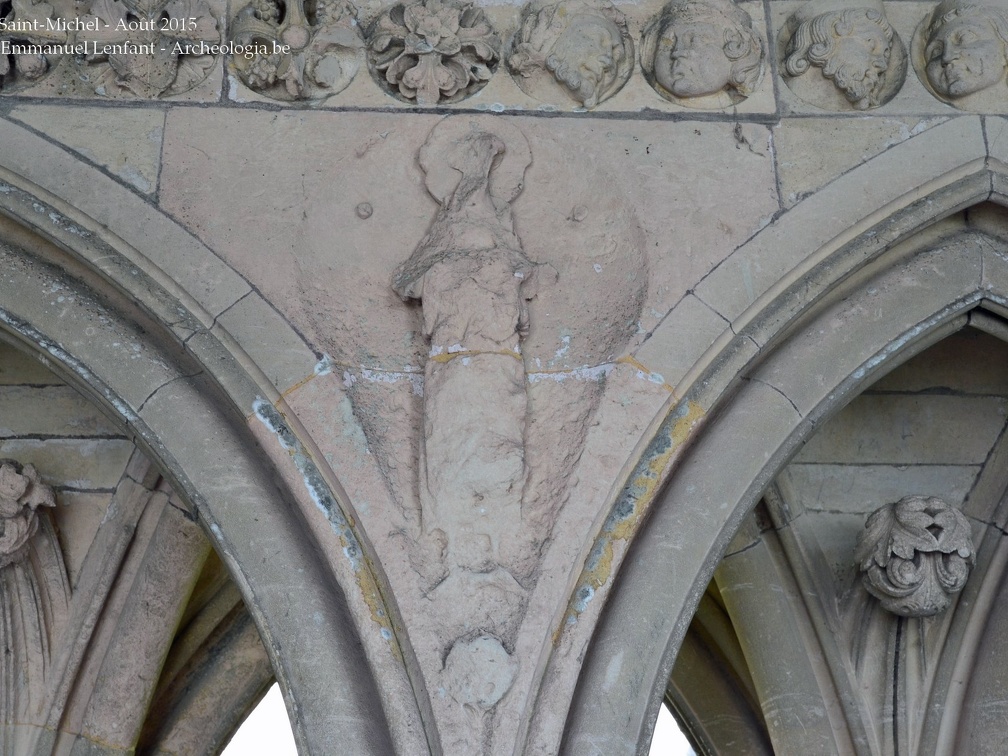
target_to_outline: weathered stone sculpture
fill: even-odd
[[[376,19],[368,32],[368,57],[373,75],[386,90],[401,100],[426,106],[459,101],[475,93],[488,82],[499,62],[500,39],[480,9],[468,4],[456,4],[455,0],[424,0],[417,2],[396,4]]]
[[[764,56],[763,42],[753,29],[751,16],[730,0],[672,0],[646,28],[642,42],[641,61],[645,76],[652,87],[668,100],[695,107],[722,107],[739,102],[754,91],[762,76]]]
[[[239,12],[230,29],[231,40],[244,51],[232,58],[234,67],[242,81],[252,89],[278,100],[308,100],[321,102],[346,88],[358,71],[364,46],[352,7],[342,0],[321,0],[308,8],[303,0],[295,0],[282,4],[272,0],[257,0]],[[285,47],[290,48],[287,53],[276,51]]]
[[[798,96],[814,105],[833,110],[855,109],[864,110],[877,107],[893,96],[905,77],[905,55],[900,41],[885,15],[880,1],[860,3],[853,7],[841,0],[815,0],[797,11],[789,20],[790,36],[783,65],[787,84]]]
[[[208,46],[218,46],[221,40],[218,21],[205,0],[94,0],[81,20],[85,27],[77,33],[76,41],[87,45],[86,64],[79,69],[96,94],[113,97],[131,94],[147,98],[179,94],[190,90],[205,79],[216,61],[216,56],[206,51]]]
[[[0,42],[9,44],[10,53],[0,55],[0,82],[5,91],[18,84],[34,82],[41,78],[53,68],[60,56],[29,51],[27,46],[39,46],[56,48],[67,42],[67,31],[49,28],[57,19],[53,6],[45,2],[32,2],[28,0],[13,0],[10,11],[4,19],[6,26],[0,33]]]
[[[1008,77],[1008,14],[1005,10],[967,0],[946,0],[938,6],[930,17],[925,36],[924,62],[927,82],[939,96],[953,101],[994,88],[999,90],[992,95],[999,102],[1008,104],[1006,81]]]
[[[528,475],[524,438],[528,405],[526,373],[520,344],[529,327],[528,302],[535,294],[541,271],[526,255],[513,228],[510,203],[522,189],[525,170],[531,159],[525,136],[504,121],[442,120],[418,155],[429,191],[442,205],[426,236],[393,276],[393,288],[402,298],[421,300],[424,332],[431,343],[424,378],[423,433],[420,446],[419,485],[422,524],[412,563],[426,580],[425,592],[439,621],[445,662],[441,684],[457,705],[477,715],[462,717],[459,728],[480,732],[486,723],[482,718],[507,692],[518,667],[510,652],[527,600],[527,588],[519,582],[530,536],[522,517],[522,497]],[[459,741],[473,743],[471,732]]]
[[[10,565],[24,556],[28,541],[38,531],[38,521],[36,511],[39,507],[54,507],[55,503],[53,490],[42,482],[35,468],[30,464],[22,467],[16,463],[8,460],[0,463],[0,568]]]
[[[625,16],[606,0],[574,0],[544,4],[539,2],[525,6],[508,65],[517,83],[526,93],[543,101],[555,101],[557,93],[570,99],[578,106],[591,109],[620,90],[629,78],[634,66],[634,48],[628,33]]]
[[[895,503],[886,505],[870,515],[859,541],[856,554],[865,587],[890,612],[907,617],[926,617],[939,613],[947,607],[952,595],[962,590],[976,561],[969,521],[962,513],[937,497],[908,496]]]

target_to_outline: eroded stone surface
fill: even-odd
[[[753,93],[762,78],[765,54],[765,43],[753,29],[752,19],[747,12],[730,0],[675,0],[664,7],[660,15],[652,21],[644,31],[641,53],[642,69],[649,82],[663,97],[688,107],[721,108],[736,104]]]
[[[160,165],[161,143],[163,132],[164,115],[161,111],[143,110],[120,110],[115,113],[116,129],[110,130],[106,119],[108,114],[96,108],[76,108],[77,116],[71,121],[61,118],[59,105],[24,105],[15,108],[11,113],[12,117],[42,132],[108,170],[140,191],[149,194],[155,192]]]
[[[591,109],[618,92],[630,77],[635,61],[634,46],[629,34],[625,16],[606,0],[574,0],[573,2],[531,3],[524,9],[519,29],[513,41],[508,66],[522,90],[546,103],[568,98],[581,107]]]
[[[812,0],[793,14],[779,37],[785,47],[781,65],[787,86],[805,101],[828,110],[867,110],[884,104],[896,94],[905,79],[907,63],[905,50],[899,37],[886,17],[881,0],[854,7],[840,0]]]
[[[1008,10],[994,3],[980,3],[969,0],[944,0],[919,25],[913,41],[912,55],[917,74],[934,95],[962,109],[983,112],[1003,112],[1008,103]]]
[[[964,515],[937,497],[907,496],[897,502],[880,508],[869,517],[856,554],[867,590],[881,602],[884,608],[900,616],[923,617],[939,613],[947,607],[952,595],[962,590],[976,559],[969,522]]]

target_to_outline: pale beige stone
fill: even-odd
[[[848,463],[908,464],[926,462],[938,464],[978,464],[983,462],[1004,426],[1008,410],[1008,401],[999,397],[909,396],[863,395],[855,400],[809,441],[794,459],[799,462],[827,459]]]
[[[634,354],[636,359],[654,373],[660,375],[665,383],[675,386],[727,328],[728,324],[723,318],[690,293],[680,301]]]
[[[53,514],[64,552],[68,577],[71,585],[75,585],[80,575],[81,569],[99,528],[107,513],[111,494],[107,493],[95,493],[71,490],[62,490],[57,497],[57,505]]]
[[[37,436],[74,436],[78,437],[118,435],[118,430],[99,409],[69,386],[31,387],[14,386],[0,389],[0,437]]]
[[[785,118],[773,129],[773,140],[779,175],[782,204],[789,209],[802,199],[853,168],[875,157],[890,148],[944,122],[944,117],[921,118],[865,117],[858,118]],[[832,149],[823,149],[824,144],[832,145]]]
[[[79,162],[66,160],[68,153],[11,122],[0,120],[0,143],[3,147],[3,164],[85,214],[89,214],[99,226],[114,228],[116,235],[136,250],[141,249],[152,256],[145,261],[155,276],[171,276],[174,282],[212,315],[217,314],[249,291],[247,283],[221,262],[204,244],[187,233],[169,218],[153,209],[148,203],[110,178]]]
[[[16,459],[26,464],[30,463],[43,472],[44,480],[52,486],[79,489],[113,489],[119,480],[134,448],[133,444],[125,439],[5,439],[0,442],[0,457]]]
[[[1008,106],[1008,11],[994,0],[988,3],[965,2],[961,0],[943,0],[918,26],[913,39],[911,58],[919,80],[937,97],[964,111],[1002,113]]]
[[[57,385],[62,382],[37,359],[4,342],[0,342],[0,385],[24,385],[29,384],[34,386],[49,385]]]
[[[790,465],[782,472],[798,499],[807,511],[839,512],[863,516],[876,508],[882,502],[892,499],[898,500],[908,492],[928,492],[941,497],[958,506],[962,504],[974,484],[981,469],[979,465],[943,465],[837,464],[832,456],[827,455],[823,461],[812,461],[812,452]]]
[[[217,323],[231,335],[281,394],[313,373],[318,362],[314,354],[295,330],[266,302],[257,293],[253,292],[240,300],[218,317]]]
[[[818,193],[807,214],[800,212],[803,203],[797,205],[741,248],[695,287],[696,296],[733,322],[772,285],[816,251],[852,237],[860,224],[868,225],[880,208],[913,202],[920,183],[933,177],[966,172],[979,166],[986,152],[980,123],[977,117],[959,117],[934,127],[884,152],[858,169],[850,171],[828,185]]]
[[[161,144],[163,133],[164,113],[158,110],[140,109],[133,110],[121,109],[111,114],[96,108],[78,108],[73,122],[59,118],[61,110],[59,105],[21,105],[11,110],[11,117],[45,134],[108,170],[140,191],[149,195],[155,193],[160,164]]]

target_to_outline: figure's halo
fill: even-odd
[[[504,119],[487,115],[465,115],[461,116],[448,116],[436,124],[419,152],[418,161],[425,174],[425,183],[430,194],[442,205],[450,199],[462,177],[459,171],[451,167],[448,155],[468,135],[483,132],[496,136],[503,142],[505,149],[490,174],[490,192],[494,197],[509,203],[523,190],[525,169],[531,164],[531,152],[527,139],[518,128]]]

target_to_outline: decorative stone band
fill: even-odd
[[[895,503],[885,505],[870,515],[858,543],[856,555],[866,589],[879,600],[886,610],[904,617],[926,617],[940,613],[948,606],[951,596],[962,590],[975,562],[975,553],[968,520],[961,512],[937,497],[908,496]]]
[[[23,558],[29,540],[38,529],[37,510],[40,506],[55,507],[55,498],[52,488],[42,482],[35,468],[29,464],[23,466],[12,460],[4,460],[0,465],[0,568],[5,567]]]
[[[88,0],[7,0],[0,11],[0,92],[35,96],[219,100],[242,102],[269,100],[317,105],[376,105],[375,92],[363,84],[332,100],[352,84],[365,58],[376,85],[407,105],[438,107],[463,102],[497,78],[477,109],[593,109],[612,99],[605,109],[643,111],[671,106],[729,111],[748,99],[745,112],[769,116],[780,111],[773,88],[763,81],[769,44],[755,0],[649,0],[616,8],[610,0],[532,0],[523,7],[488,2],[486,10],[468,0],[403,0],[392,5],[369,4],[364,16],[347,0]],[[905,49],[880,0],[813,0],[800,6],[777,33],[781,76],[796,97],[783,106],[843,111],[873,109],[887,103],[904,87],[908,60]],[[1008,12],[1000,0],[946,0],[921,8],[913,60],[922,84],[914,95],[929,113],[937,101],[975,112],[1003,113],[1008,102]],[[632,80],[637,48],[643,77],[656,94]],[[513,81],[501,81],[497,70],[504,59]],[[902,13],[897,15],[903,35],[910,32]]]

